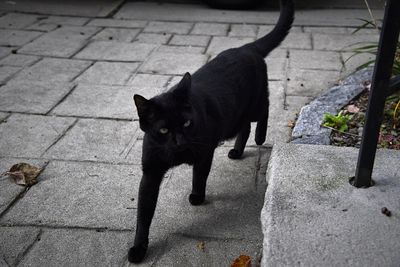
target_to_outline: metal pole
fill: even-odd
[[[358,160],[355,178],[351,183],[356,187],[369,187],[373,183],[371,178],[376,151],[380,128],[382,122],[384,105],[388,88],[396,49],[396,45],[398,41],[400,25],[400,0],[387,0],[386,3],[385,11],[376,60],[373,75],[369,99],[368,108],[366,114],[366,122],[363,131],[363,135]]]

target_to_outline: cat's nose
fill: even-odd
[[[182,146],[186,145],[186,142],[181,134],[176,134],[175,139],[177,147],[178,146]]]

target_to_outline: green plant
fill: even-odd
[[[353,115],[345,114],[342,111],[335,115],[329,113],[325,113],[323,119],[323,123],[322,125],[326,127],[335,129],[341,132],[345,132],[349,129],[348,123],[351,119]]]

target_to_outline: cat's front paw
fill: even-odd
[[[228,154],[228,157],[231,159],[240,159],[243,153],[236,149],[231,149]]]
[[[129,262],[134,263],[140,263],[144,258],[146,254],[147,249],[147,245],[142,245],[138,246],[135,246],[131,247],[128,253],[128,258]]]
[[[193,205],[195,206],[200,205],[204,202],[205,198],[205,195],[190,194],[189,198],[189,202]]]

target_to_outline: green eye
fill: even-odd
[[[191,125],[191,121],[189,120],[188,120],[182,125],[185,127],[189,127]]]
[[[161,134],[167,134],[168,133],[168,129],[166,128],[160,128],[160,130],[159,130]]]

